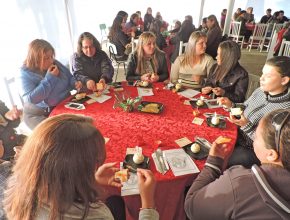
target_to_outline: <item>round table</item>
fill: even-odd
[[[143,148],[143,154],[150,157],[150,163],[149,167],[153,172],[156,178],[157,182],[155,197],[157,210],[159,211],[160,219],[168,220],[173,219],[185,219],[185,214],[183,206],[184,200],[184,191],[185,187],[190,185],[197,175],[187,175],[175,177],[170,169],[164,176],[157,172],[153,161],[151,155],[156,149],[156,141],[162,141],[160,146],[162,150],[169,149],[180,148],[174,141],[187,136],[193,142],[196,136],[203,137],[212,143],[218,136],[223,135],[233,139],[228,146],[233,149],[237,136],[237,126],[227,121],[225,129],[209,127],[204,120],[203,125],[197,125],[192,123],[194,118],[192,106],[184,104],[185,98],[169,90],[164,89],[163,83],[156,83],[153,88],[154,96],[146,96],[141,100],[158,102],[164,105],[163,111],[159,114],[151,114],[134,111],[130,113],[124,112],[121,108],[113,109],[115,99],[112,88],[110,91],[112,98],[103,103],[85,104],[86,109],[79,111],[65,108],[64,105],[68,100],[65,101],[55,107],[51,115],[56,115],[64,113],[82,114],[93,118],[95,126],[100,130],[104,137],[110,138],[106,145],[107,157],[106,162],[119,162],[123,161],[128,147],[132,147],[139,146]],[[139,195],[124,197],[126,206],[127,219],[138,219],[139,208],[141,207]],[[124,90],[128,92],[133,98],[138,95],[136,87],[129,86],[125,83],[123,83]],[[214,109],[199,109],[200,113],[209,112],[216,112],[228,116],[229,113],[220,108]],[[194,161],[200,170],[204,167],[205,160],[196,160]],[[199,117],[205,119],[202,113]]]

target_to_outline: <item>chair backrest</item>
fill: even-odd
[[[23,108],[24,102],[20,94],[19,93],[18,89],[16,85],[16,82],[15,77],[9,77],[11,78],[5,77],[3,78],[6,89],[11,106],[17,105],[15,104],[21,104]],[[17,95],[17,102],[15,99]],[[20,100],[20,103],[19,102]]]
[[[252,74],[249,74],[249,78],[248,89],[246,95],[246,99],[248,99],[251,95],[255,89],[257,89],[260,85],[260,76]]]
[[[273,57],[275,45],[276,45],[277,38],[277,34],[278,35],[276,31],[274,31],[274,33],[271,39],[268,52],[267,59],[267,60]]]
[[[283,28],[283,24],[275,24],[275,26],[274,27],[277,32],[278,32]]]
[[[281,44],[281,48],[280,46],[279,54],[277,55],[281,56],[285,56],[290,57],[290,41],[286,41],[284,38]]]
[[[228,36],[231,37],[235,38],[239,37],[241,28],[241,22],[234,21],[232,22],[231,23]]]
[[[256,24],[254,29],[252,37],[253,37],[253,40],[263,40],[266,36],[268,29],[268,24],[263,24],[257,23],[259,24]]]
[[[102,23],[104,24],[99,24],[99,27],[102,33],[104,31],[106,34],[106,24]]]
[[[117,50],[116,45],[109,42],[108,41],[107,46],[109,50],[109,53],[112,54],[117,55]]]
[[[183,43],[183,41],[180,41],[179,50],[179,56],[182,54],[184,50],[182,49],[186,47],[188,43]]]

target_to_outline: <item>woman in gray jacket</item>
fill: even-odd
[[[222,172],[222,168],[229,154],[228,147],[224,144],[218,144],[214,142],[212,146],[204,168],[192,185],[187,194],[185,201],[185,210],[189,219],[200,219],[204,220],[221,219],[233,219],[237,220],[242,219],[252,220],[261,219],[279,219],[286,220],[290,219],[290,192],[289,188],[290,180],[290,110],[277,110],[267,115],[261,120],[257,129],[254,144],[254,150],[262,165],[260,166],[254,165],[251,169],[247,169],[240,165],[232,167],[224,172]]]

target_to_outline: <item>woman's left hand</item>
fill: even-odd
[[[230,114],[230,117],[228,119],[229,121],[241,127],[245,126],[249,121],[248,120],[244,115],[245,114],[241,114],[241,118],[240,119],[236,119],[235,117]]]
[[[216,87],[212,89],[212,92],[217,96],[223,96],[225,92],[225,90],[219,87]]]
[[[99,83],[102,83],[103,85],[103,89],[107,88],[106,87],[106,83],[105,79],[101,78],[99,81]]]
[[[112,163],[106,163],[100,166],[95,173],[95,178],[97,183],[101,185],[105,185],[117,187],[122,187],[122,185],[121,183],[116,181],[114,177],[115,173],[120,170],[114,166],[118,163],[116,162]]]
[[[150,79],[151,82],[158,82],[159,81],[159,77],[157,73],[152,73]]]

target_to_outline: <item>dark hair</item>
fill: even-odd
[[[284,15],[284,11],[282,10],[280,10],[279,13],[283,13]]]
[[[178,33],[179,36],[181,41],[186,42],[188,42],[189,38],[191,34],[194,30],[194,28],[192,22],[189,20],[184,20],[181,25],[180,29]]]
[[[119,11],[116,16],[117,17],[118,16],[122,18],[123,20],[124,17],[128,17],[128,13],[124,11]]]
[[[110,29],[110,31],[108,35],[109,40],[111,41],[113,40],[113,36],[117,35],[118,32],[122,30],[122,28],[123,18],[120,16],[116,16]]]
[[[45,120],[37,126],[27,140],[13,169],[13,173],[9,181],[5,198],[5,208],[8,219],[31,219],[43,204],[48,205],[50,210],[50,215],[48,219],[61,219],[61,215],[66,212],[69,207],[76,203],[82,204],[84,208],[82,219],[84,219],[88,213],[92,203],[96,203],[100,198],[99,189],[96,183],[95,176],[95,170],[104,163],[106,156],[104,139],[100,131],[96,129],[91,118],[73,114],[64,114],[52,117]]]
[[[265,11],[270,11],[271,13],[272,9],[270,8],[269,8]]]
[[[241,14],[245,14],[248,13],[244,10],[243,9],[240,13],[241,16]]]
[[[185,18],[185,20],[189,20],[193,25],[193,19],[191,15],[186,15]]]
[[[133,21],[136,17],[140,17],[139,16],[137,13],[133,13],[130,17],[130,22],[134,23],[133,22]]]
[[[267,60],[265,64],[270,66],[275,67],[275,68],[279,74],[280,73],[283,77],[286,76],[290,77],[290,57],[282,56],[277,56],[272,58],[271,58]]]
[[[260,122],[263,126],[263,129],[262,136],[265,143],[265,147],[268,149],[272,149],[276,150],[275,135],[275,129],[272,124],[272,119],[277,113],[281,112],[286,111],[290,112],[290,110],[288,109],[278,109],[280,110],[275,110],[268,114],[264,117],[262,119]],[[284,125],[281,131],[280,137],[280,154],[282,163],[285,169],[289,171],[290,173],[290,124],[290,120],[287,120]]]
[[[101,50],[101,46],[99,42],[96,38],[95,36],[88,32],[85,32],[83,33],[79,36],[77,48],[77,52],[79,55],[83,54],[82,47],[82,42],[84,39],[88,39],[93,41],[93,44],[96,49],[97,50]]]
[[[219,28],[219,24],[217,19],[215,15],[211,14],[213,15],[208,16],[207,20],[214,21],[214,23],[213,27],[214,27],[218,26]]]
[[[154,21],[150,24],[149,31],[153,32],[154,33],[156,37],[160,34],[160,30],[162,26],[162,22],[158,19],[154,19]]]
[[[239,45],[235,42],[231,40],[227,40],[227,41],[222,42],[219,44],[221,60],[221,64],[216,66],[215,72],[216,78],[215,76],[215,81],[222,81],[225,76],[233,69],[236,67],[241,56],[241,51]]]

